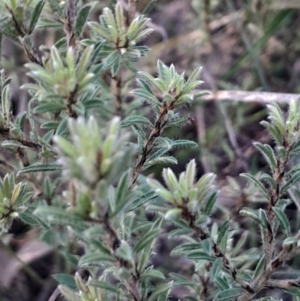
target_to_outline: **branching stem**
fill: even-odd
[[[132,188],[135,183],[140,172],[141,172],[144,165],[146,161],[153,149],[154,145],[155,139],[160,136],[163,131],[165,127],[167,122],[166,117],[169,111],[174,109],[177,100],[180,96],[180,95],[175,99],[169,104],[168,105],[165,101],[163,104],[160,110],[160,114],[157,119],[155,123],[154,127],[150,133],[148,138],[145,143],[140,156],[138,158],[133,169],[130,188]]]
[[[34,47],[30,47],[31,49],[28,48],[24,42],[21,42],[22,45],[30,61],[31,61],[42,66],[43,65],[41,60],[38,55],[36,50]],[[21,38],[24,38],[26,35],[26,31],[23,25],[20,25],[17,20],[11,8],[6,5],[6,8],[10,14],[16,30],[18,34]]]
[[[237,277],[237,271],[235,267],[233,266],[228,258],[217,245],[211,237],[203,228],[195,224],[196,219],[195,215],[190,212],[187,207],[183,205],[184,206],[178,206],[182,211],[182,215],[183,219],[187,221],[190,228],[194,230],[197,236],[200,240],[210,239],[212,243],[212,249],[215,256],[222,259],[223,266],[230,274],[235,281],[243,288],[249,293],[253,293],[253,291],[248,282],[242,280]]]
[[[67,3],[67,18],[65,22],[64,27],[67,37],[67,43],[68,47],[72,47],[74,51],[74,53],[76,53],[77,43],[76,44],[75,29],[75,23],[77,15],[77,9],[76,0],[68,0]]]

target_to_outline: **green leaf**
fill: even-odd
[[[57,121],[46,121],[48,122],[43,122],[45,123],[41,124],[41,128],[44,129],[56,129],[59,124],[59,122]]]
[[[154,4],[158,1],[156,0],[150,0],[144,9],[141,14],[143,15],[147,15],[149,11],[153,8]]]
[[[125,172],[122,176],[118,184],[118,186],[116,190],[116,196],[115,201],[116,207],[113,213],[109,215],[110,217],[111,218],[118,214],[126,205],[126,204],[128,201],[130,195],[130,191],[128,186],[129,182],[129,172]]]
[[[163,61],[159,60],[157,62],[157,67],[159,75],[159,78],[163,80],[163,82],[165,82],[168,86],[170,82],[170,78],[168,78],[168,74],[166,73],[169,73],[166,65],[161,62]]]
[[[266,144],[262,144],[258,142],[253,143],[253,144],[256,148],[260,150],[261,154],[262,153],[266,160],[268,164],[271,169],[272,173],[274,173],[277,166],[277,159],[273,150],[270,146]]]
[[[37,23],[36,28],[62,28],[63,26],[63,24],[57,21],[49,19],[42,17],[38,20],[38,25]],[[57,48],[59,48],[58,46]]]
[[[161,148],[156,151],[146,160],[145,165],[147,165],[147,163],[155,160],[158,158],[160,158],[168,152],[170,150],[167,148]]]
[[[63,285],[59,285],[58,287],[64,298],[68,301],[82,301],[81,297],[78,295],[72,290],[68,287]]]
[[[297,243],[298,242],[298,238],[296,237],[288,237],[283,241],[282,245],[284,246],[293,245]]]
[[[300,181],[300,171],[296,172],[285,182],[285,184],[281,187],[280,191],[280,194],[284,194],[289,188],[297,182]]]
[[[261,121],[260,124],[266,128],[270,133],[273,137],[275,141],[276,141],[278,145],[282,145],[283,139],[283,135],[279,129],[275,124],[270,124],[269,122],[265,121]]]
[[[25,223],[30,225],[37,226],[37,225],[41,226],[45,229],[51,229],[49,224],[47,222],[35,215],[27,209],[27,210],[20,215],[20,219],[24,221]]]
[[[10,38],[14,41],[18,43],[20,43],[19,39],[19,35],[17,31],[10,18],[8,17],[2,17],[4,18],[0,18],[0,32],[4,35],[5,35]]]
[[[37,207],[33,213],[42,219],[46,219],[47,220],[53,224],[68,225],[72,226],[75,229],[73,230],[80,229],[80,231],[85,231],[86,227],[82,220],[81,216],[77,214],[69,212],[62,208],[52,206],[48,206],[42,205]]]
[[[102,40],[98,41],[98,42],[94,44],[94,48],[93,52],[91,56],[90,62],[91,64],[95,63],[99,54],[101,50],[105,44],[105,40]]]
[[[84,28],[91,10],[93,6],[93,4],[87,4],[83,6],[82,6],[78,14],[76,19],[75,32],[76,37],[79,38]]]
[[[145,80],[141,79],[138,79],[136,80],[138,85],[143,89],[147,91],[148,93],[153,94],[151,89],[147,82]]]
[[[15,150],[19,148],[26,148],[30,149],[30,147],[24,145],[19,142],[15,141],[8,140],[4,140],[1,144],[1,146],[2,148],[13,149]]]
[[[121,64],[121,58],[119,54],[116,60],[115,60],[111,66],[111,73],[112,77],[115,77],[117,74],[120,68]]]
[[[29,34],[31,34],[33,30],[34,30],[41,13],[45,4],[46,0],[41,0],[36,4],[34,9],[32,15],[30,22],[29,29]]]
[[[96,107],[100,108],[99,107],[105,104],[105,101],[103,99],[99,98],[91,98],[93,99],[89,99],[82,102],[82,105],[83,103],[85,109],[91,109]]]
[[[223,291],[227,289],[229,289],[230,285],[229,285],[228,281],[225,280],[224,277],[218,276],[215,278],[215,282],[219,288]]]
[[[102,253],[87,253],[80,258],[78,265],[81,266],[102,266],[100,265],[106,262],[115,262],[115,258],[112,256],[108,254]]]
[[[215,281],[215,280],[220,274],[220,272],[222,268],[222,260],[221,258],[217,258],[213,263],[213,264],[210,270],[211,276],[213,281]]]
[[[212,261],[212,263],[215,259],[214,257],[209,255],[209,254],[206,253],[208,252],[198,251],[192,251],[194,252],[190,252],[187,256],[188,259],[195,260],[203,260]]]
[[[145,134],[141,126],[139,125],[132,125],[131,127],[133,131],[136,135],[137,137],[139,150],[143,150],[141,149],[143,148],[145,139],[146,139]]]
[[[216,201],[217,197],[219,193],[219,191],[215,191],[217,192],[214,192],[209,196],[203,211],[204,214],[208,216],[210,215]]]
[[[300,164],[296,164],[296,165],[292,167],[289,171],[285,172],[285,177],[288,178],[289,178],[298,174],[299,171],[300,173]]]
[[[260,219],[251,209],[245,208],[241,210],[240,210],[239,214],[243,216],[246,216],[251,218],[258,224],[264,228],[266,228],[266,225],[263,220]]]
[[[136,245],[133,250],[133,252],[137,254],[138,253],[147,247],[153,244],[156,239],[157,239],[159,234],[160,234],[161,230],[159,229],[152,229],[142,237]]]
[[[106,67],[108,67],[115,63],[116,60],[118,60],[119,56],[120,55],[118,51],[116,51],[118,50],[114,51],[106,58],[104,62]]]
[[[290,224],[286,215],[282,210],[282,209],[275,207],[272,208],[281,226],[283,231],[287,237],[290,235]]]
[[[179,245],[176,247],[171,251],[171,255],[183,254],[187,254],[191,251],[197,250],[201,250],[202,249],[202,245],[199,243],[186,243],[188,244]]]
[[[187,235],[191,234],[192,230],[189,228],[185,228],[183,229],[179,229],[171,230],[168,235],[169,239],[173,238],[177,236]],[[176,220],[172,220],[173,224],[175,221]]]
[[[280,107],[277,103],[271,103],[273,104],[268,104],[267,106],[269,113],[269,118],[271,121],[271,123],[276,125],[282,134],[286,133],[285,132],[285,121],[283,115],[283,113]]]
[[[166,128],[175,127],[181,127],[189,123],[189,120],[185,117],[178,117],[174,118],[170,118],[167,123],[166,126]]]
[[[141,279],[143,280],[149,278],[150,280],[154,278],[164,280],[166,279],[163,273],[155,269],[150,269],[146,271],[141,275]]]
[[[76,283],[74,277],[70,275],[61,273],[57,273],[59,274],[53,274],[52,276],[58,283],[66,286],[72,289],[77,289]]]
[[[127,212],[133,211],[134,210],[146,203],[152,200],[157,198],[158,196],[154,191],[150,191],[140,196],[133,200],[129,206],[127,206],[126,211]]]
[[[110,283],[102,281],[96,280],[91,280],[90,282],[89,280],[89,285],[106,290],[116,294],[121,294],[121,291],[115,286],[117,285],[108,284]]]
[[[136,96],[138,96],[147,101],[153,105],[160,105],[160,103],[156,96],[151,93],[148,92],[148,91],[141,88],[142,89],[136,89],[131,92]]]
[[[64,118],[60,123],[57,128],[56,131],[56,135],[61,136],[68,130],[68,119],[66,118]]]
[[[178,148],[181,147],[196,147],[199,145],[195,142],[190,140],[180,139],[178,140],[173,140],[173,148],[178,147]]]
[[[64,14],[62,10],[59,5],[59,2],[56,0],[47,0],[50,6],[54,13],[57,13],[59,17],[63,18],[64,16]]]
[[[18,172],[18,176],[20,174],[30,173],[39,172],[60,171],[64,168],[60,165],[54,164],[38,164],[34,165],[31,165],[26,167],[22,169]]]
[[[217,294],[213,300],[216,301],[234,300],[244,292],[244,289],[240,288],[229,288],[229,289],[222,291]]]
[[[139,255],[138,266],[137,264],[137,269],[141,275],[143,273],[147,265],[148,265],[152,250],[151,246],[147,246],[149,247],[144,248]]]
[[[268,200],[269,196],[269,195],[267,191],[263,185],[252,175],[248,173],[243,173],[241,174],[240,175],[240,176],[246,178],[252,182],[259,189]]]
[[[147,163],[145,163],[142,169],[142,171],[143,171],[152,166],[158,164],[163,164],[167,165],[172,164],[178,164],[178,162],[176,158],[172,156],[164,156],[160,157],[150,161],[147,161]]]
[[[148,301],[156,301],[158,297],[162,294],[167,293],[165,292],[169,293],[173,283],[173,281],[171,282],[157,286],[151,295],[148,299]]]
[[[142,124],[146,125],[150,127],[153,127],[153,125],[149,120],[149,119],[143,116],[139,115],[132,115],[126,118],[120,123],[120,127],[128,127],[132,125],[138,124]]]
[[[55,111],[59,111],[64,110],[66,109],[66,105],[64,103],[50,102],[43,102],[35,107],[33,111],[35,114],[42,113],[46,113]]]
[[[122,176],[118,184],[116,192],[116,203],[120,202],[122,198],[124,198],[126,194],[129,190],[128,188],[129,178],[129,173],[127,170]]]
[[[292,147],[292,151],[294,152],[298,152],[300,149],[300,140],[299,140],[293,144]]]
[[[191,287],[193,290],[198,284],[192,281],[188,280],[180,274],[171,272],[170,274],[169,272],[169,278],[170,276],[173,280],[174,278],[174,285],[178,286],[182,286]]]
[[[255,280],[258,276],[259,278],[259,276],[263,270],[265,265],[265,255],[262,255],[262,256],[257,264],[257,265],[253,274],[253,280]]]
[[[277,184],[276,183],[276,182],[273,177],[268,174],[264,173],[263,173],[260,178],[260,180],[262,180],[266,182],[270,185],[271,188],[276,189]]]
[[[224,251],[226,250],[226,246],[228,234],[229,224],[230,224],[230,220],[228,217],[227,219],[222,225],[219,230],[217,241],[217,245],[221,247],[222,251]],[[223,247],[223,245],[225,241],[225,245]]]

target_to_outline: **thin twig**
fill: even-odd
[[[277,288],[286,289],[296,287],[300,287],[300,278],[296,278],[298,279],[292,279],[280,280],[272,279],[267,281],[266,286],[272,288]]]
[[[214,254],[217,258],[221,258],[224,269],[226,269],[237,283],[249,293],[253,293],[253,291],[248,282],[240,279],[237,276],[237,271],[235,267],[233,266],[228,258],[217,245],[211,237],[209,233],[205,231],[202,227],[196,225],[196,216],[191,213],[187,207],[183,205],[184,206],[178,206],[178,208],[182,209],[182,215],[183,219],[187,222],[190,228],[194,230],[197,236],[200,240],[204,240],[210,238],[210,239],[212,243],[212,250]]]
[[[114,112],[116,116],[122,116],[122,81],[121,70],[120,70],[117,75],[113,76],[111,82],[111,89],[113,94],[114,102]]]
[[[42,145],[39,144],[32,141],[15,137],[10,134],[10,130],[7,128],[0,127],[0,138],[1,136],[8,140],[16,141],[17,142],[24,146],[24,147],[32,149],[33,151],[40,152],[42,148]]]
[[[208,262],[205,266],[205,273],[207,275],[202,275],[202,273],[198,272],[197,273],[200,279],[201,283],[201,289],[199,295],[199,296],[201,300],[205,300],[208,299],[209,295],[208,286],[211,279],[210,278],[209,273],[211,269],[212,265],[212,262]]]
[[[236,301],[248,301],[253,300],[256,294],[260,291],[265,287],[266,287],[270,277],[275,271],[277,269],[282,266],[285,261],[291,258],[291,256],[295,254],[297,250],[297,248],[291,245],[287,245],[289,246],[285,246],[276,258],[270,262],[270,264],[266,266],[266,269],[262,272],[260,276],[251,283],[251,287],[254,291],[254,293],[246,292],[240,296],[238,297]]]
[[[76,98],[75,98],[78,88],[78,84],[77,84],[74,89],[69,95],[67,99],[67,108],[66,113],[67,113],[69,117],[73,118],[77,118],[77,113],[73,110],[72,105],[76,103]]]
[[[111,225],[108,213],[107,212],[104,216],[99,218],[98,220],[90,219],[91,223],[97,223],[102,225],[107,234],[107,243],[110,250],[113,255],[117,261],[119,266],[128,269],[134,270],[136,271],[131,272],[131,280],[125,280],[125,285],[128,290],[133,297],[135,301],[142,301],[139,285],[139,276],[138,272],[134,269],[131,262],[122,258],[116,254],[116,250],[121,246],[121,240],[118,236],[117,232],[115,230]]]
[[[64,29],[67,37],[67,46],[72,48],[76,57],[77,53],[77,43],[75,33],[75,25],[77,14],[77,7],[76,0],[68,0],[67,3],[67,17],[64,25]],[[69,95],[67,99],[67,109],[66,111],[69,117],[73,118],[77,118],[77,113],[73,110],[72,105],[76,103],[76,98],[75,98],[78,88],[78,83],[74,88]]]
[[[298,99],[300,95],[298,94],[284,93],[262,92],[250,91],[252,92],[246,91],[220,90],[218,91],[210,91],[209,90],[210,94],[201,98],[201,100],[209,101],[213,100],[218,101],[223,101],[227,100],[253,103],[268,104],[274,102],[282,104],[288,104],[292,101]]]
[[[41,60],[39,57],[35,48],[31,46],[31,50],[26,46],[24,42],[21,42],[22,45],[27,55],[30,60],[31,61],[42,66],[43,65]],[[15,28],[20,37],[23,38],[26,36],[26,31],[23,25],[23,23],[21,26],[18,22],[13,12],[9,6],[7,5],[5,5],[12,18]]]
[[[67,36],[67,43],[68,47],[72,47],[74,51],[75,54],[76,52],[76,46],[75,28],[75,24],[77,13],[77,7],[76,0],[68,0],[67,3],[67,18],[64,25],[64,29]]]
[[[152,151],[154,147],[154,143],[156,138],[160,136],[164,129],[166,125],[167,121],[166,122],[166,117],[169,111],[174,109],[177,99],[182,95],[178,95],[169,105],[165,102],[164,102],[160,110],[160,114],[157,119],[155,123],[154,127],[150,133],[148,138],[144,146],[140,155],[136,161],[135,165],[132,172],[130,188],[132,188],[136,181],[140,172],[141,172],[144,165],[147,159]]]
[[[237,301],[249,301],[266,286],[272,274],[288,259],[294,254],[297,250],[296,246],[292,245],[287,245],[283,247],[280,253],[276,257],[275,252],[275,214],[273,208],[279,200],[280,196],[281,188],[284,182],[284,177],[287,163],[290,158],[291,147],[288,142],[284,138],[283,144],[285,147],[287,155],[285,159],[278,159],[277,162],[273,177],[276,184],[276,188],[269,190],[269,198],[268,202],[267,215],[268,223],[266,229],[266,235],[264,253],[265,251],[265,268],[260,274],[250,285],[254,293],[246,292],[237,298]],[[295,237],[299,240],[300,234],[300,230]],[[290,134],[287,131],[286,135]]]

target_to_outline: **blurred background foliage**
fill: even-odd
[[[152,49],[147,56],[140,60],[138,69],[155,74],[156,64],[158,58],[168,65],[173,63],[178,72],[185,71],[189,75],[196,67],[203,66],[202,78],[205,82],[202,87],[209,90],[232,90],[300,93],[300,1],[295,0],[138,0],[138,9],[140,13],[151,7],[148,15],[151,19],[151,27],[156,30],[144,43]],[[251,187],[246,186],[244,181],[236,177],[242,172],[254,173],[265,168],[266,164],[262,157],[252,145],[253,141],[273,143],[259,122],[267,116],[265,106],[258,102],[246,103],[228,100],[223,102],[203,101],[186,108],[184,113],[190,121],[189,125],[183,128],[169,130],[168,137],[190,139],[199,143],[199,148],[178,150],[175,155],[180,163],[172,168],[179,174],[191,158],[196,158],[199,176],[206,172],[215,172],[221,192],[218,202],[219,211],[214,218],[219,220],[228,213],[246,229],[251,233],[247,248],[256,247],[258,243],[258,234],[254,225],[245,222],[237,213],[244,206],[256,208],[260,206],[260,199],[251,194]],[[50,276],[54,271],[65,270],[64,264],[59,257],[35,242],[36,232],[26,232],[19,224],[14,224],[11,230],[9,247],[1,242],[0,249],[0,300],[47,301],[57,284]],[[1,64],[12,79],[13,114],[17,115],[26,109],[29,98],[25,90],[18,88],[29,80],[24,65],[28,60],[23,49],[3,35]],[[175,242],[166,240],[163,235],[158,241],[156,249],[158,254],[154,263],[169,271],[172,265],[172,271],[184,270],[189,275],[190,265],[186,260],[166,257]],[[45,21],[41,23],[34,37],[34,44],[39,54],[46,47],[50,47],[62,36],[62,32],[56,29],[54,23],[50,29]],[[293,203],[286,209],[293,229],[299,228],[300,222],[299,213]],[[112,7],[116,1],[96,1],[90,20],[96,20],[105,6]],[[290,275],[299,275],[299,258],[295,257],[292,262],[293,270],[289,271]],[[159,177],[162,168],[154,168],[147,173],[154,173]],[[174,290],[173,294],[179,297],[183,292]],[[133,97],[129,94],[126,101],[130,101]],[[37,1],[33,0],[30,5],[34,6]],[[52,18],[46,4],[45,9]],[[4,3],[0,0],[0,10]],[[252,257],[257,260],[255,252]]]

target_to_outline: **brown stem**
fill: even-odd
[[[31,61],[42,66],[43,65],[41,60],[38,55],[36,49],[33,47],[31,47],[31,50],[27,48],[27,47],[24,42],[22,45],[30,61]],[[6,8],[9,12],[11,16],[16,30],[20,37],[23,38],[26,36],[26,31],[22,23],[22,25],[21,25],[18,23],[16,18],[12,10],[6,4]]]
[[[217,245],[207,232],[201,227],[195,224],[196,220],[196,219],[195,215],[190,212],[186,206],[178,206],[182,211],[182,215],[183,219],[187,221],[190,228],[194,230],[197,236],[200,240],[204,240],[208,238],[212,241],[212,249],[214,253],[215,256],[222,259],[223,266],[230,274],[235,281],[243,288],[249,293],[253,293],[253,291],[248,282],[241,280],[237,277],[237,271],[234,266],[230,263],[230,261],[227,257]]]
[[[292,245],[287,245],[289,246],[285,246],[275,259],[272,260],[270,264],[266,266],[265,270],[251,283],[251,288],[252,288],[254,292],[252,293],[247,292],[243,294],[237,298],[237,301],[249,301],[253,299],[257,293],[267,286],[268,286],[268,282],[273,280],[269,280],[269,279],[274,272],[280,267],[281,267],[286,260],[290,259],[292,255],[293,255],[297,252],[297,248],[296,247]],[[299,237],[299,232],[297,235],[298,239]],[[287,280],[283,280],[281,281],[285,281]]]
[[[76,119],[78,117],[76,112],[73,110],[72,105],[76,103],[76,99],[75,97],[78,89],[78,85],[76,85],[74,89],[69,95],[67,99],[67,108],[66,112],[68,116]]]
[[[132,188],[136,181],[139,174],[142,170],[142,168],[144,165],[154,146],[155,139],[160,136],[166,124],[166,117],[169,111],[174,109],[177,98],[176,99],[172,101],[169,105],[165,102],[163,104],[160,110],[160,114],[156,122],[155,123],[154,127],[150,133],[148,138],[142,150],[141,154],[136,161],[135,165],[132,172],[131,183],[130,188]]]
[[[14,137],[10,135],[10,131],[8,128],[4,128],[0,127],[0,136],[1,136],[8,140],[12,140],[17,142],[23,145],[23,146],[28,147],[37,152],[40,152],[42,148],[42,146],[41,145],[36,143],[29,140],[26,140],[19,138]]]
[[[117,233],[111,225],[108,213],[106,213],[102,219],[96,220],[90,220],[91,222],[96,223],[102,224],[104,228],[107,233],[108,240],[107,242],[111,252],[117,261],[120,268],[123,267],[127,269],[133,269],[132,262],[125,260],[114,253],[120,247],[121,243],[121,241]],[[129,280],[125,280],[124,283],[126,287],[135,300],[133,301],[140,301],[142,300],[140,292],[139,283],[139,275],[138,271],[134,271],[136,272],[131,272],[131,279]]]
[[[116,116],[122,116],[122,82],[121,71],[119,71],[119,73],[113,77],[112,76],[111,85],[111,89],[113,94],[114,100],[114,112]]]
[[[75,54],[76,52],[76,48],[77,46],[75,34],[75,25],[77,13],[77,9],[76,0],[68,0],[67,3],[67,18],[64,25],[64,29],[67,36],[67,43],[68,47],[72,47],[74,51]]]
[[[268,206],[267,210],[268,222],[266,233],[266,237],[265,258],[265,269],[261,273],[250,285],[254,292],[252,293],[247,292],[237,298],[237,301],[246,301],[250,300],[265,287],[268,286],[269,281],[274,281],[269,279],[274,272],[288,259],[297,251],[296,247],[292,245],[284,246],[279,254],[275,257],[275,215],[273,209],[279,199],[280,195],[280,190],[282,185],[284,181],[285,169],[290,157],[290,153],[291,147],[288,143],[287,139],[284,138],[283,145],[287,151],[287,155],[285,160],[278,159],[276,168],[273,177],[276,183],[276,188],[269,191],[269,199]],[[296,237],[300,238],[300,230]],[[289,281],[287,280],[281,280],[284,281]],[[286,137],[288,134],[286,132]]]
[[[200,291],[199,296],[201,300],[205,300],[208,299],[209,294],[208,290],[208,286],[210,281],[210,279],[209,275],[207,276],[202,275],[202,273],[197,273],[200,279],[202,286]],[[212,262],[210,262],[206,264],[205,269],[207,273],[209,273],[212,266]]]
[[[300,278],[298,278],[296,279],[277,280],[273,279],[267,281],[266,286],[272,288],[276,288],[287,289],[295,287],[300,287]]]

